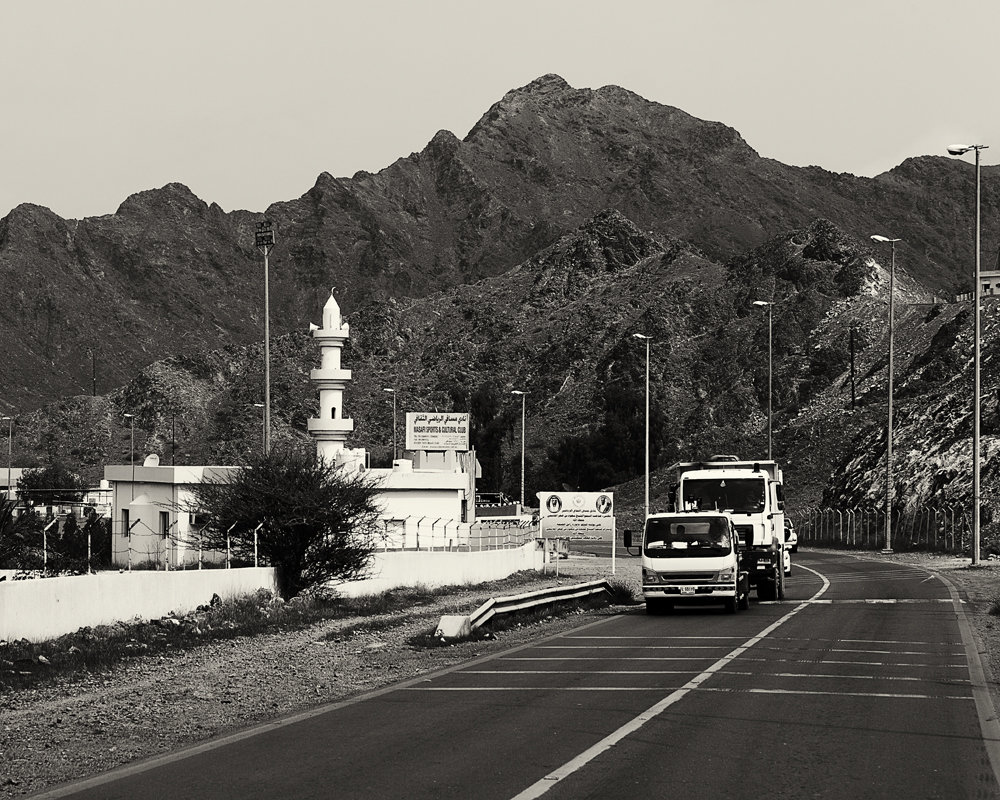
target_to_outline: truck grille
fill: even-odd
[[[709,582],[715,582],[717,573],[713,571],[709,572],[700,572],[660,574],[661,582],[670,585],[675,585],[698,584]]]

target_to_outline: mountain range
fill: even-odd
[[[384,387],[396,387],[401,409],[474,407],[494,458],[493,479],[509,487],[516,476],[511,389],[529,387],[531,474],[577,486],[583,479],[641,473],[641,440],[635,441],[646,351],[631,334],[650,334],[656,461],[767,447],[767,315],[751,301],[772,299],[776,449],[799,477],[801,503],[877,497],[880,412],[886,365],[886,254],[867,238],[874,232],[903,239],[896,252],[900,329],[906,343],[898,355],[901,437],[933,438],[940,458],[933,469],[910,455],[924,502],[942,489],[963,496],[961,425],[968,362],[967,305],[931,301],[971,289],[975,171],[969,163],[938,156],[918,156],[873,179],[790,166],[759,156],[734,129],[649,101],[621,88],[577,89],[549,74],[501,97],[462,140],[447,131],[380,172],[337,179],[324,172],[302,197],[258,212],[221,210],[177,183],[131,195],[113,215],[68,221],[39,206],[20,205],[0,222],[0,268],[6,301],[0,308],[2,411],[18,413],[14,461],[59,457],[94,478],[107,461],[127,458],[128,438],[120,414],[135,412],[141,450],[188,462],[235,462],[259,443],[263,269],[252,235],[258,220],[272,219],[278,239],[270,257],[272,381],[277,438],[301,442],[316,399],[307,377],[316,355],[305,331],[333,286],[353,329],[345,361],[355,373],[347,410],[356,421],[355,439],[384,460],[392,439]],[[983,219],[996,218],[1000,170],[984,168]],[[844,403],[851,337],[856,351],[854,406]],[[942,408],[932,437],[925,418],[928,402]],[[996,234],[984,231],[985,263],[996,250]],[[595,452],[612,453],[596,468]],[[574,459],[589,467],[574,475]]]

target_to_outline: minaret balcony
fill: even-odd
[[[352,372],[348,369],[313,369],[310,373],[310,380],[317,383],[330,382],[340,383],[350,381],[352,377]]]
[[[314,418],[310,418],[307,423],[309,433],[314,435],[331,434],[348,434],[353,432],[354,428],[354,421],[350,418],[332,418],[328,419]]]
[[[312,331],[312,336],[322,344],[344,343],[349,337],[349,327],[345,325],[339,328],[325,328]]]

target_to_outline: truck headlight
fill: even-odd
[[[717,578],[717,582],[723,583],[724,582],[726,583],[734,581],[734,568],[730,567],[719,572]]]
[[[643,568],[642,571],[642,577],[643,583],[657,583],[661,581],[657,572]]]

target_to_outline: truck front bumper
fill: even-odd
[[[731,598],[736,596],[736,582],[730,583],[703,585],[661,585],[655,584],[643,585],[642,591],[644,598],[660,599],[665,598],[676,600],[713,598]]]

